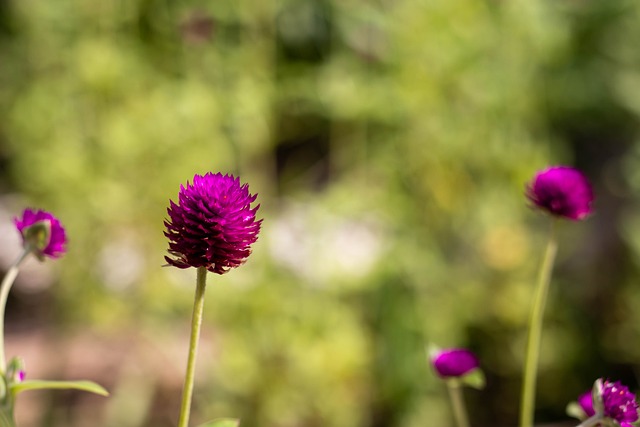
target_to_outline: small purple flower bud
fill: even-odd
[[[65,230],[57,218],[50,213],[42,210],[35,211],[30,209],[25,209],[21,218],[14,218],[14,222],[22,237],[23,245],[34,253],[38,259],[43,260],[45,256],[55,259],[61,257],[66,251],[66,244],[67,242]]]
[[[588,216],[592,210],[591,206],[594,198],[592,188],[587,178],[578,170],[570,167],[562,166],[554,166],[537,173],[532,181],[527,185],[526,196],[535,206],[553,215],[576,221],[581,220]]]
[[[613,420],[620,424],[621,427],[632,427],[632,424],[638,420],[638,405],[635,395],[629,391],[629,389],[618,381],[614,382],[604,380],[602,387],[602,400],[604,408],[604,416]]]
[[[8,380],[13,383],[19,383],[25,380],[26,374],[24,360],[19,357],[12,358],[7,367],[7,371],[6,375]]]
[[[256,213],[260,205],[251,207],[257,196],[250,194],[247,183],[241,186],[239,179],[231,175],[207,173],[203,176],[195,175],[192,183],[187,182],[186,186],[181,186],[177,204],[170,200],[170,206],[167,210],[170,219],[163,222],[166,227],[165,235],[169,240],[169,254],[174,257],[164,257],[168,263],[179,268],[198,267],[206,267],[209,271],[219,274],[223,274],[242,264],[251,253],[251,245],[257,240],[262,220],[256,220]]]
[[[580,395],[577,402],[587,416],[590,417],[594,415],[595,411],[593,405],[592,392],[589,390]]]
[[[460,377],[479,367],[479,362],[476,356],[471,351],[464,349],[455,348],[441,350],[434,354],[431,359],[432,365],[439,376],[444,378],[451,377]]]

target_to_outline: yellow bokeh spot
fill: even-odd
[[[517,225],[506,225],[492,228],[483,236],[481,243],[481,253],[484,260],[488,265],[496,269],[503,270],[510,270],[519,267],[523,262],[529,252],[529,240],[524,229]]]

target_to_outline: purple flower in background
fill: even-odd
[[[13,383],[19,383],[24,381],[26,377],[26,372],[23,358],[18,357],[14,357],[7,366],[5,378],[6,379]]]
[[[66,244],[67,242],[65,230],[58,219],[50,213],[42,210],[35,211],[30,209],[25,209],[21,218],[14,218],[14,222],[23,239],[23,244],[27,247],[41,260],[46,256],[54,259],[62,256],[66,251]]]
[[[636,401],[636,396],[625,386],[618,381],[614,382],[606,380],[602,383],[601,395],[604,411],[604,416],[613,420],[620,424],[621,427],[632,427],[632,423],[638,420],[638,404]]]
[[[262,220],[256,221],[256,213],[260,205],[251,207],[257,196],[250,194],[247,183],[241,186],[239,179],[231,175],[207,173],[203,176],[195,175],[192,182],[180,187],[177,204],[171,201],[167,211],[170,218],[163,223],[166,227],[165,235],[169,240],[169,254],[174,257],[164,257],[169,264],[180,268],[197,267],[206,267],[209,271],[219,274],[223,274],[242,264],[251,253],[251,245],[257,240]]]
[[[446,349],[438,351],[431,359],[434,368],[440,377],[460,377],[479,367],[479,362],[476,356],[468,350],[455,348],[453,349]]]
[[[591,186],[586,177],[579,171],[573,168],[564,166],[555,166],[542,171],[538,172],[526,189],[526,196],[538,207],[554,215],[572,220],[582,220],[591,213],[591,206],[594,198]]]
[[[590,390],[579,396],[577,402],[587,416],[590,417],[594,415],[595,411],[593,406],[592,391]]]

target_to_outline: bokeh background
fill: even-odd
[[[29,378],[97,380],[113,393],[109,399],[73,392],[31,392],[19,396],[18,421],[21,427],[165,427],[176,425],[196,272],[163,267],[167,243],[162,233],[168,202],[193,174],[211,171],[239,174],[260,197],[263,231],[246,265],[223,276],[209,277],[192,423],[225,416],[240,417],[246,427],[407,427],[452,425],[446,394],[426,362],[425,345],[467,346],[479,355],[488,378],[487,390],[466,392],[474,427],[516,425],[526,323],[537,269],[548,230],[548,219],[528,207],[523,188],[535,171],[557,163],[576,165],[594,181],[597,212],[585,223],[566,223],[560,230],[560,252],[546,316],[536,417],[541,423],[566,422],[565,405],[603,375],[637,388],[640,356],[640,183],[640,3],[634,0],[359,0],[199,1],[137,0],[87,1],[0,0],[0,265],[6,270],[19,251],[19,238],[10,220],[28,206],[51,210],[66,224],[70,252],[60,261],[27,264],[13,289],[7,312],[8,354],[25,357]]]

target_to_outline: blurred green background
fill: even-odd
[[[223,276],[210,275],[192,422],[236,415],[246,427],[416,427],[453,425],[444,390],[426,363],[425,345],[467,346],[479,355],[488,377],[487,390],[466,392],[474,427],[516,425],[526,323],[536,272],[548,230],[548,219],[528,208],[523,187],[538,169],[560,163],[576,165],[592,179],[597,194],[596,213],[585,223],[565,223],[561,230],[559,257],[546,316],[538,395],[539,422],[566,421],[564,406],[603,375],[637,388],[640,356],[640,284],[640,140],[640,4],[634,0],[363,0],[199,1],[139,0],[84,1],[0,0],[0,265],[6,270],[20,249],[11,218],[28,205],[52,211],[64,222],[70,239],[68,254],[60,262],[29,263],[19,277],[8,305],[8,354],[25,356],[29,378],[94,379],[112,391],[109,399],[71,392],[25,393],[17,404],[20,427],[166,427],[176,425],[196,272],[163,267],[167,243],[162,233],[169,199],[196,173],[215,171],[238,174],[259,196],[264,229],[246,265]]]

